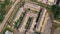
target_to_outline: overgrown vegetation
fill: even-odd
[[[15,22],[14,28],[17,28],[18,29],[21,23],[26,12],[24,12],[20,15],[22,16],[16,21],[18,22]],[[17,13],[17,12],[20,6],[21,7],[24,5],[25,1],[26,0],[22,0],[19,4],[19,6],[17,10],[16,9],[16,13]],[[15,14],[15,15],[16,15],[17,14]],[[15,16],[14,17],[15,19]]]
[[[5,5],[8,5],[10,2],[10,0],[5,0]]]
[[[5,2],[4,3],[0,3],[0,23],[3,21],[5,13],[5,9],[6,5],[8,5],[10,1],[9,0],[5,0]]]
[[[29,17],[25,27],[25,29],[28,29],[31,21],[33,17]]]
[[[37,2],[37,0],[29,0],[32,1]]]
[[[60,21],[60,6],[56,5],[52,5],[52,6],[42,3],[32,0],[30,1],[36,2],[36,4],[45,8],[51,12],[53,13],[55,20],[56,20]]]
[[[6,27],[3,32],[3,34],[5,34],[6,31],[8,31],[12,32],[12,29],[8,27]]]
[[[51,11],[53,12],[54,16],[55,19],[60,21],[60,6],[56,5],[52,5]]]
[[[17,21],[16,23],[15,21],[15,26],[13,27],[18,29],[20,24],[21,24],[22,21],[24,17],[26,12],[25,12],[21,14],[21,16]]]
[[[0,23],[3,21],[4,17],[4,16],[0,14]]]

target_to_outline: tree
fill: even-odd
[[[0,23],[3,21],[4,17],[4,16],[0,14]]]
[[[59,15],[60,17],[60,6],[56,5],[52,5],[52,8],[51,9],[54,15],[54,18],[59,19],[60,19]]]
[[[5,4],[8,5],[10,2],[10,0],[5,0]]]

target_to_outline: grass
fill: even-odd
[[[38,4],[36,4],[47,9],[47,10],[49,10],[50,12],[54,12],[52,11],[53,9],[52,9],[52,6],[49,5],[47,5],[43,3],[37,2],[38,1],[30,0]],[[60,26],[57,26],[57,25],[52,25],[53,26],[53,28],[51,28],[55,30],[57,27],[60,27]],[[60,18],[55,18],[56,16],[54,18],[59,21],[60,20]],[[52,14],[55,15],[54,13]],[[51,10],[52,9],[52,10]],[[52,32],[53,32],[53,31]]]
[[[29,0],[32,1],[37,2],[37,0]]]
[[[35,31],[36,34],[40,34],[42,33],[38,32]]]
[[[25,2],[25,0],[23,0],[20,2],[20,6],[23,6]]]
[[[5,4],[1,4],[0,2],[0,10],[1,8],[0,13],[0,22],[1,24],[4,18],[4,13],[5,9],[4,11],[5,7]]]
[[[35,4],[36,4],[43,7],[47,9],[50,9],[51,7],[52,6],[42,3],[32,0],[29,0],[35,2]]]
[[[26,34],[26,32],[29,28],[31,20],[32,20],[32,17],[29,17],[25,27],[26,30],[25,30],[25,34]]]
[[[18,22],[15,22],[14,28],[18,28],[17,27]]]
[[[23,12],[21,16],[17,21],[18,22],[15,22],[14,28],[17,28],[17,30],[24,16],[22,16],[22,15],[26,14],[24,13]],[[12,19],[14,19],[17,12],[19,8],[23,6],[24,4],[24,0],[22,0],[19,4],[19,6],[15,13],[14,17],[13,15],[14,18]]]
[[[25,27],[25,29],[28,29],[30,23],[33,17],[29,17]]]
[[[4,16],[2,15],[0,15],[0,22],[1,24],[4,18]]]
[[[10,0],[5,0],[5,5],[8,5],[10,2]]]
[[[58,13],[57,14],[54,13],[60,10],[60,9],[57,10],[55,10],[55,12],[52,11],[56,8],[54,5],[51,6],[40,2],[38,2],[34,0],[29,0],[35,2],[35,4],[36,4],[47,9],[47,10],[50,10],[50,12],[53,12],[53,15],[54,15],[55,20],[57,20],[60,21],[60,17],[56,15],[58,15],[58,13],[60,14],[59,12]],[[52,6],[54,6],[54,9],[52,9],[53,7]],[[56,5],[59,8],[58,6]],[[52,10],[51,10],[52,9]]]
[[[5,0],[5,2],[4,3],[0,3],[0,23],[2,23],[3,19],[4,19],[5,11],[7,0]],[[9,5],[9,2],[8,3]]]
[[[15,26],[14,27],[18,29],[20,24],[21,24],[23,19],[25,15],[25,12],[21,14],[21,16],[17,21],[16,23],[15,21]]]
[[[35,32],[37,34],[41,34],[39,32]]]

